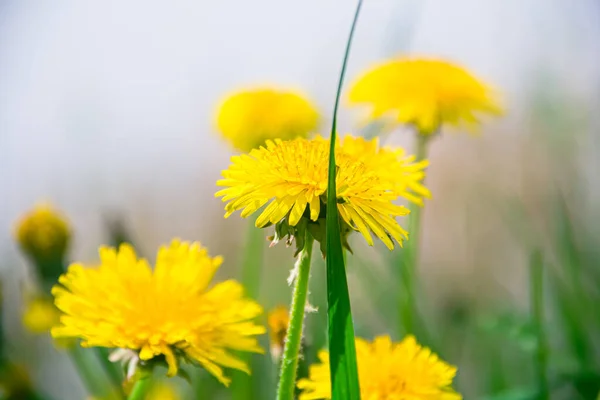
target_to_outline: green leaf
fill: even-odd
[[[360,391],[358,377],[354,332],[342,244],[340,222],[337,208],[336,183],[336,169],[335,154],[337,111],[352,39],[363,0],[359,0],[347,43],[339,81],[334,109],[330,146],[326,225],[326,241],[327,255],[326,259],[329,332],[330,367],[332,391],[332,400],[360,400]]]

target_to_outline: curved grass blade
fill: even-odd
[[[336,168],[335,155],[337,112],[352,40],[363,0],[359,0],[357,6],[347,43],[338,85],[334,109],[330,146],[326,225],[326,243],[327,255],[326,259],[328,308],[330,365],[332,392],[332,400],[360,400],[360,390],[359,386],[354,337],[354,332],[341,238],[336,197]]]

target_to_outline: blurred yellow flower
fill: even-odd
[[[278,306],[270,311],[268,315],[268,321],[270,340],[271,355],[274,360],[279,360],[280,357],[283,350],[285,340],[289,323],[289,312],[286,306]]]
[[[53,289],[56,305],[64,314],[61,318],[61,325],[51,330],[54,337],[76,337],[82,339],[82,346],[88,347],[95,346],[134,350],[132,360],[164,359],[168,366],[168,376],[178,373],[178,364],[183,359],[195,361],[227,386],[230,382],[221,368],[228,367],[250,373],[247,365],[233,355],[231,350],[263,353],[255,336],[266,332],[264,328],[251,321],[263,312],[256,302],[243,298],[243,288],[238,282],[231,280],[219,283],[209,288],[212,278],[222,262],[222,257],[211,258],[200,244],[173,240],[169,246],[161,246],[153,270],[145,259],[139,259],[130,245],[121,245],[119,249],[100,247],[100,266],[86,269],[82,264],[72,264]]]
[[[55,306],[51,298],[48,298],[44,296],[27,296],[25,300],[25,310],[22,317],[23,324],[30,332],[38,334],[49,332],[53,326],[57,326],[59,322],[60,312]]]
[[[65,218],[61,215],[48,204],[39,204],[32,210],[26,214],[18,221],[16,229],[16,238],[23,251],[32,257],[38,262],[46,260],[62,259],[65,253],[69,243],[71,235],[70,228]]]
[[[223,173],[223,178],[216,185],[227,187],[215,194],[227,203],[225,207],[227,217],[237,210],[242,210],[241,217],[247,217],[269,203],[256,220],[256,226],[260,228],[283,221],[293,228],[304,218],[313,222],[323,218],[325,213],[329,148],[329,141],[320,137],[309,140],[304,139],[268,141],[265,147],[252,150],[249,154],[232,157],[232,164]],[[346,136],[336,148],[338,209],[342,219],[348,227],[361,233],[369,244],[373,246],[372,232],[383,241],[388,248],[393,249],[393,238],[400,244],[408,233],[396,222],[395,217],[409,214],[407,208],[392,203],[401,196],[421,203],[421,196],[429,196],[429,191],[420,184],[427,162],[412,164],[413,157],[406,157],[402,149],[380,148],[377,139],[368,140]]]
[[[145,400],[180,400],[181,397],[175,387],[176,386],[163,382],[158,382],[153,384],[149,391],[146,395]]]
[[[349,98],[352,103],[368,105],[372,107],[371,118],[375,119],[389,115],[394,117],[400,123],[413,124],[421,134],[432,134],[439,130],[443,124],[474,126],[478,124],[478,114],[500,114],[501,109],[489,87],[461,67],[442,60],[411,58],[399,58],[381,64],[362,75],[351,87]]]
[[[230,96],[219,107],[217,118],[217,126],[222,135],[239,151],[246,152],[262,145],[267,141],[279,138],[284,140],[299,137],[305,137],[317,128],[319,119],[318,112],[312,103],[300,94],[294,92],[267,88],[260,88],[251,90],[241,91]]]
[[[418,344],[413,336],[408,336],[399,343],[393,343],[388,336],[378,336],[372,343],[356,338],[356,346],[361,398],[371,400],[408,399],[413,400],[461,400],[462,396],[454,391],[451,387],[452,381],[456,374],[457,369],[441,360],[427,348],[422,347]],[[331,399],[331,391],[329,359],[329,352],[323,351],[318,354],[321,363],[310,366],[309,377],[298,381],[297,387],[302,390],[298,400],[310,400]]]

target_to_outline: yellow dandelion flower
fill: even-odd
[[[48,298],[44,296],[28,296],[25,300],[25,310],[22,317],[23,325],[31,332],[37,334],[46,333],[50,331],[52,327],[57,326],[59,323],[60,312],[55,306],[51,298]]]
[[[408,399],[415,400],[461,400],[462,396],[450,387],[458,369],[441,360],[427,348],[422,347],[418,344],[413,336],[408,336],[399,343],[393,343],[388,336],[378,336],[372,343],[356,338],[356,346],[361,398],[371,400]],[[312,400],[331,399],[331,391],[329,359],[329,352],[323,351],[318,354],[321,363],[310,366],[309,378],[299,380],[297,386],[302,391],[298,400]]]
[[[224,375],[223,366],[250,373],[247,365],[232,354],[232,350],[263,353],[255,336],[266,332],[264,328],[251,321],[263,312],[255,301],[244,298],[242,285],[232,279],[209,287],[211,280],[222,262],[222,257],[211,258],[200,244],[173,240],[169,246],[163,246],[159,249],[154,270],[145,259],[139,259],[130,244],[121,245],[119,249],[100,247],[100,266],[86,269],[82,264],[72,264],[53,289],[56,306],[65,314],[61,316],[61,325],[52,329],[52,336],[80,338],[84,347],[94,346],[123,349],[127,352],[135,351],[140,360],[165,360],[168,366],[168,375],[173,377],[178,371],[179,360],[195,361],[227,386],[231,380]]]
[[[16,238],[23,251],[37,261],[53,260],[57,258],[62,259],[68,246],[71,237],[70,228],[66,219],[55,210],[48,204],[39,204],[31,211],[26,214],[18,221],[16,231]]]
[[[286,306],[278,306],[269,312],[268,317],[268,321],[270,341],[271,353],[273,359],[278,360],[280,357],[283,350],[285,340],[289,323],[289,312]]]
[[[226,188],[216,193],[218,197],[222,196],[225,202],[226,218],[239,209],[242,217],[247,217],[267,205],[255,222],[258,228],[283,222],[290,227],[296,227],[302,219],[314,223],[325,219],[329,141],[320,137],[309,140],[304,139],[268,141],[265,147],[252,150],[249,154],[232,157],[232,164],[223,173],[223,178],[217,184]],[[400,243],[408,234],[394,218],[408,214],[407,208],[392,203],[401,196],[420,202],[423,195],[428,196],[429,192],[419,182],[423,179],[426,162],[413,164],[410,157],[405,157],[401,149],[380,148],[377,139],[368,140],[346,136],[336,148],[337,177],[336,184],[338,209],[341,217],[348,229],[357,230],[363,235],[369,244],[373,245],[372,232],[391,249],[394,245],[392,239]],[[314,239],[321,241],[317,234]]]
[[[239,151],[246,152],[263,145],[267,140],[280,139],[292,139],[298,137],[305,137],[317,128],[319,117],[318,113],[313,104],[299,93],[268,88],[259,88],[239,92],[232,95],[225,100],[219,108],[217,118],[217,126],[222,135]]]
[[[479,114],[499,114],[501,110],[490,88],[484,83],[459,66],[442,60],[411,58],[400,58],[383,63],[365,73],[352,85],[349,95],[350,102],[357,104],[366,104],[372,107],[371,118],[375,119],[388,115],[394,116],[399,123],[414,124],[421,134],[433,134],[444,124],[457,126],[465,124],[469,126],[477,126]]]

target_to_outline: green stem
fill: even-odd
[[[404,289],[400,295],[400,327],[399,331],[408,334],[415,334],[416,304],[417,270],[420,241],[421,221],[421,207],[411,202],[409,205],[410,212],[408,225],[409,239],[405,247],[402,259],[401,272],[401,287]],[[416,158],[416,163],[427,158],[427,146],[429,137],[421,134],[417,133]]]
[[[77,372],[88,391],[88,393],[97,396],[103,396],[107,394],[107,391],[103,384],[102,380],[98,378],[96,368],[89,362],[93,360],[89,358],[85,350],[77,346],[74,346],[68,349],[68,353],[74,365]]]
[[[537,337],[537,347],[535,355],[536,372],[538,381],[539,400],[549,400],[549,388],[547,376],[547,366],[548,350],[544,325],[544,301],[543,278],[543,262],[541,253],[536,251],[531,255],[530,266],[530,303],[533,321],[535,325]]]
[[[277,393],[277,400],[294,400],[298,360],[301,344],[306,303],[307,299],[313,241],[314,240],[306,228],[305,245],[299,256],[297,264],[298,269],[293,294],[290,312],[290,318],[281,364],[281,369]]]
[[[246,241],[242,263],[241,274],[241,281],[249,298],[257,299],[261,280],[261,270],[263,263],[263,247],[265,242],[264,231],[255,227],[256,217],[248,220],[248,230],[246,236]],[[240,371],[236,371],[233,381],[232,390],[232,398],[235,400],[245,400],[253,398],[254,389],[252,386],[252,377]],[[251,365],[254,357],[247,353],[242,353],[239,358]],[[250,366],[252,370],[255,370],[254,366]]]
[[[145,399],[145,396],[150,386],[151,382],[151,377],[144,377],[146,378],[141,378],[137,380],[128,397],[128,400],[141,400]]]

